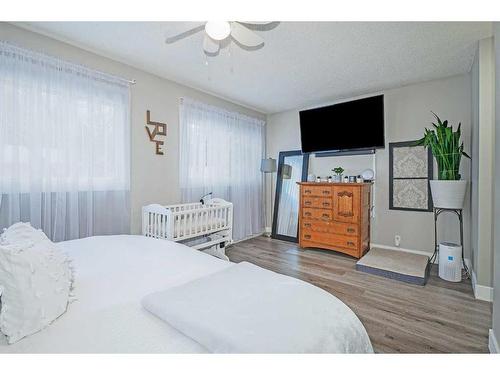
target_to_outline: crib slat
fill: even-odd
[[[218,229],[219,225],[219,209],[217,208],[215,208],[214,213],[214,229]]]
[[[155,214],[153,213],[151,213],[150,216],[150,233],[151,237],[154,237],[154,229],[155,231],[154,224]]]
[[[167,216],[162,214],[162,238],[166,238],[167,236]]]
[[[158,215],[156,212],[154,215],[154,222],[155,234],[155,238],[158,238]]]
[[[183,215],[183,227],[182,236],[186,236],[187,222],[187,218],[185,212]]]

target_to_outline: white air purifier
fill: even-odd
[[[443,242],[439,244],[439,277],[445,280],[453,282],[460,282],[462,277],[462,271],[461,267],[462,257],[461,258],[462,251],[462,247],[458,244],[447,242]]]

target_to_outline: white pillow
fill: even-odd
[[[29,241],[36,242],[48,239],[44,232],[40,229],[38,230],[34,228],[28,223],[19,222],[12,225],[3,232],[0,236],[0,244],[15,244],[20,242]]]
[[[8,235],[3,237],[3,242],[0,246],[0,287],[1,293],[0,330],[7,336],[9,345],[44,328],[66,311],[72,286],[72,271],[67,256],[53,243],[39,234],[35,229],[24,226],[18,226],[11,231],[11,235],[21,228],[22,235],[18,238],[25,238],[15,243],[6,242],[6,238],[15,238]],[[31,229],[31,239],[27,239],[29,235]]]

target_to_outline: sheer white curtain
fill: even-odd
[[[221,197],[233,203],[234,220],[233,225],[233,236],[236,241],[263,231],[263,178],[260,169],[260,163],[264,150],[263,144],[264,136],[264,121],[195,101],[184,97],[180,104],[180,182],[183,202],[196,202],[206,193],[212,192],[214,197]]]
[[[34,227],[42,228],[51,239],[58,241],[100,234],[129,233],[130,211],[129,207],[130,173],[129,158],[130,140],[129,87],[125,81],[96,71],[0,41],[0,228],[6,227],[16,221],[30,221]]]

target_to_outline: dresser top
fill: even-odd
[[[374,183],[372,182],[355,183],[333,182],[297,182],[297,184],[307,186],[345,186],[349,185],[353,186],[360,186],[371,185]]]

